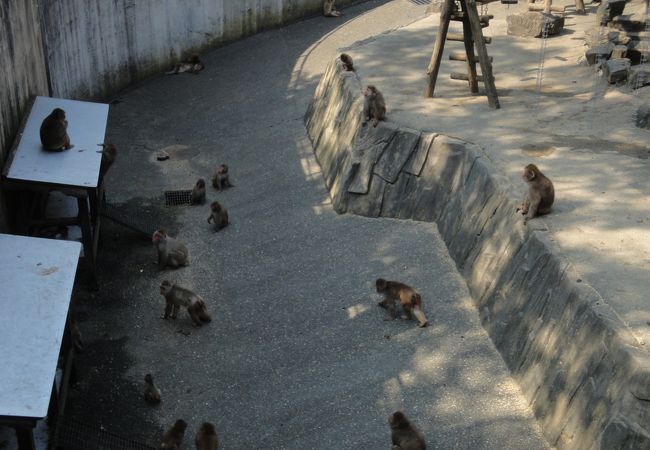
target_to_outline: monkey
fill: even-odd
[[[215,189],[221,190],[229,187],[233,187],[229,180],[228,169],[229,171],[227,164],[222,164],[218,166],[214,175],[212,178],[212,184]]]
[[[68,122],[65,115],[65,111],[59,108],[55,108],[43,121],[40,128],[40,137],[43,148],[50,151],[59,151],[71,149],[75,146],[71,144],[69,136],[67,132]]]
[[[70,327],[73,347],[80,353],[83,352],[84,347],[80,330],[76,321],[76,320],[70,317]]]
[[[181,73],[185,72],[195,74],[197,74],[206,67],[197,53],[193,53],[190,57],[186,59],[175,65],[171,71],[166,72],[167,75]]]
[[[205,181],[203,178],[199,178],[196,183],[192,191],[191,196],[191,202],[193,205],[202,204],[205,202],[206,194]]]
[[[161,399],[161,391],[154,385],[153,376],[150,374],[146,374],[144,378],[144,398],[147,403],[152,404],[156,404],[160,403]]]
[[[185,431],[187,427],[187,423],[183,419],[178,419],[174,424],[164,435],[163,440],[160,447],[162,449],[171,449],[176,450],[180,449],[181,444],[184,436]]]
[[[196,435],[195,441],[196,449],[199,450],[218,450],[218,437],[216,433],[215,427],[212,423],[204,422],[199,430]]]
[[[388,422],[391,429],[392,450],[426,450],[426,446],[424,438],[417,428],[411,424],[402,411],[397,411],[388,417]]]
[[[217,232],[229,224],[228,215],[226,209],[221,206],[218,201],[214,201],[211,205],[212,214],[207,219],[208,223],[214,222],[215,228]]]
[[[545,176],[535,164],[528,164],[522,173],[522,177],[529,187],[528,194],[525,195],[523,201],[517,208],[516,212],[521,212],[524,216],[524,226],[531,219],[540,215],[546,214],[550,212],[554,199],[554,186],[550,179]]]
[[[362,92],[365,97],[364,102],[364,124],[372,119],[373,121],[373,127],[377,126],[379,120],[385,120],[386,108],[384,98],[380,91],[373,85],[368,85],[366,89]]]
[[[335,4],[335,0],[324,0],[323,5],[323,15],[326,17],[338,17],[342,15],[343,15],[343,13],[339,11],[336,10]]]
[[[186,307],[192,321],[193,326],[199,327],[206,323],[211,322],[211,318],[208,313],[206,305],[202,297],[190,290],[171,283],[169,280],[162,280],[160,287],[160,294],[165,297],[166,304],[163,319],[167,320],[169,317],[176,319],[178,311],[182,305]]]
[[[407,285],[399,282],[389,281],[380,278],[376,280],[376,291],[384,295],[384,299],[378,303],[378,306],[388,309],[390,318],[385,320],[394,320],[396,316],[396,311],[395,300],[399,300],[403,311],[402,318],[411,320],[414,315],[418,322],[418,326],[422,328],[427,326],[428,321],[422,310],[422,303],[421,296],[414,289]]]
[[[340,55],[340,59],[342,63],[345,70],[348,71],[355,71],[353,64],[353,61],[350,55],[344,53]]]
[[[117,149],[115,145],[103,143],[98,145],[102,147],[102,150],[97,152],[102,153],[100,169],[100,180],[104,177],[114,162],[116,158],[117,154]]]
[[[184,243],[167,235],[166,231],[162,229],[154,232],[152,236],[152,243],[157,247],[158,257],[158,265],[160,270],[164,269],[167,266],[174,268],[182,266],[187,266],[190,264],[189,260],[190,258],[189,251]]]

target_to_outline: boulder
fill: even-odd
[[[564,17],[556,15],[539,12],[524,12],[507,16],[507,34],[522,37],[542,37],[544,31],[544,27],[548,26],[547,33],[548,36],[559,34],[562,30],[564,26]]]
[[[604,75],[607,79],[607,81],[611,84],[627,80],[628,72],[631,66],[630,60],[626,58],[622,58],[618,59],[611,59],[607,61],[603,64],[603,71]]]

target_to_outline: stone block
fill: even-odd
[[[551,14],[547,14],[542,12],[524,12],[507,16],[507,34],[522,37],[542,37],[545,26],[547,29],[547,36],[555,35],[560,33],[564,26],[564,17]]]
[[[374,168],[374,173],[390,183],[395,183],[400,172],[415,150],[421,134],[418,130],[404,128],[399,128],[382,153]]]
[[[628,49],[627,46],[623,45],[615,45],[613,50],[611,56],[612,59],[616,59],[625,58]]]
[[[638,109],[636,113],[636,117],[635,124],[638,128],[644,128],[650,130],[650,105],[646,104],[645,105],[641,105]]]
[[[417,196],[417,186],[420,181],[418,177],[401,171],[398,178],[394,184],[386,184],[381,211],[381,216],[402,219],[411,219],[414,215]]]
[[[385,187],[387,183],[381,178],[377,176],[372,176],[367,193],[363,194],[358,194],[350,193],[348,188],[347,199],[347,213],[370,217],[379,217],[381,210]]]
[[[629,71],[629,85],[634,89],[638,89],[642,87],[650,84],[650,62],[642,65],[632,66]]]
[[[615,17],[623,13],[625,7],[626,1],[624,0],[606,0],[601,3],[597,9],[596,14],[599,24],[606,25]]]
[[[423,132],[419,140],[415,151],[405,165],[403,170],[408,173],[417,176],[419,176],[426,160],[432,143],[437,134],[433,133]]]
[[[622,58],[620,59],[611,59],[605,62],[603,66],[603,71],[604,75],[609,83],[611,84],[627,80],[628,72],[631,66],[631,61],[627,58]]]
[[[614,49],[614,45],[609,43],[595,46],[587,49],[585,53],[586,60],[589,65],[593,65],[599,62],[601,62],[609,59]]]
[[[630,421],[624,416],[619,414],[608,423],[602,435],[600,446],[601,449],[650,449],[650,433],[638,424]]]
[[[348,192],[356,194],[364,194],[368,192],[370,180],[376,163],[397,132],[397,126],[394,124],[380,121],[376,128],[367,124],[360,129],[354,144],[352,155],[353,162],[359,164],[359,169],[356,173],[355,177],[348,189]]]

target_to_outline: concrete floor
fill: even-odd
[[[123,93],[111,108],[107,140],[116,144],[121,154],[108,176],[108,198],[133,210],[133,217],[170,231],[189,243],[193,265],[179,270],[158,272],[151,242],[107,222],[100,256],[101,286],[99,293],[78,292],[74,308],[87,346],[80,358],[81,381],[72,391],[67,412],[79,420],[129,438],[158,446],[162,430],[181,417],[189,423],[184,448],[193,448],[193,435],[204,420],[215,422],[223,449],[389,449],[391,436],[385,418],[396,409],[404,410],[425,434],[430,449],[528,449],[549,448],[527,405],[483,328],[465,286],[440,239],[435,224],[335,215],[301,120],[323,69],[340,48],[421,18],[426,6],[404,0],[369,2],[347,9],[342,19],[315,18],[261,34],[206,54],[206,70],[199,75],[160,76]],[[163,190],[190,188],[198,177],[209,178],[216,164],[229,163],[235,187],[220,194],[210,188],[207,201],[217,199],[229,210],[231,225],[216,235],[207,223],[208,206],[165,208],[161,196]],[[432,326],[419,330],[414,323],[383,321],[383,310],[375,306],[374,281],[378,276],[405,281],[421,291]],[[156,286],[165,278],[197,290],[206,300],[214,321],[195,330],[184,312],[176,321],[161,321],[164,304]],[[152,372],[164,396],[160,407],[147,407],[141,395],[142,377]],[[156,162],[155,153],[164,148],[172,155],[169,161]]]

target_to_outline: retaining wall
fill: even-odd
[[[467,142],[430,132],[411,129],[391,122],[380,122],[377,128],[362,125],[361,83],[355,73],[344,71],[336,60],[328,66],[305,116],[305,123],[336,211],[374,217],[392,217],[436,222],[451,255],[465,279],[486,328],[534,411],[550,444],[558,448],[585,449],[650,449],[650,358],[611,309],[592,288],[579,283],[569,264],[546,240],[544,234],[523,226],[521,217],[515,213],[516,203],[507,193],[511,187],[492,165],[480,148]]]

